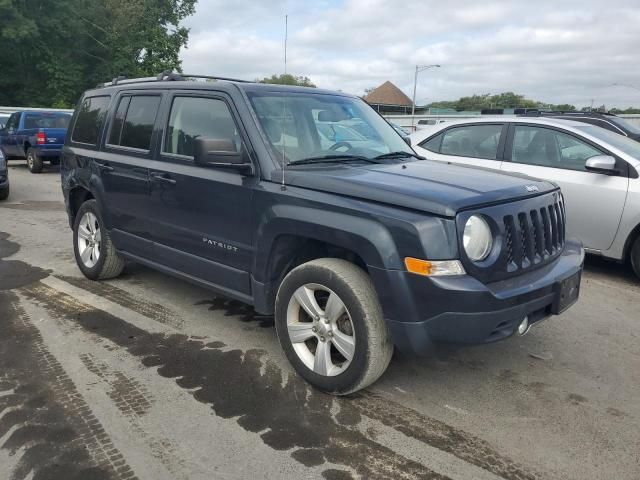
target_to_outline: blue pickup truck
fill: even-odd
[[[49,161],[51,165],[59,164],[61,151],[71,117],[70,113],[58,111],[18,111],[11,115],[5,125],[0,131],[0,149],[6,159],[19,158],[26,158],[29,170],[33,173],[40,173],[43,168],[43,161]]]

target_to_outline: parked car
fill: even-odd
[[[60,156],[71,114],[66,112],[44,111],[21,111],[11,114],[4,128],[0,130],[0,148],[7,159],[16,158],[26,158],[29,170],[33,173],[40,173],[43,168],[43,161],[48,160],[52,166],[59,164]]]
[[[595,125],[635,140],[640,142],[640,128],[629,121],[614,114],[599,112],[539,112],[535,113],[528,113],[527,116],[538,116],[568,120]]]
[[[572,121],[540,117],[513,117],[509,118],[486,118],[451,122],[425,135],[419,132],[410,137],[417,152],[434,160],[482,167],[507,172],[516,172],[551,181],[559,185],[566,200],[568,232],[581,240],[588,252],[621,261],[630,261],[636,273],[640,276],[640,180],[637,175],[640,170],[640,143],[600,127]]]
[[[4,200],[8,198],[10,190],[7,161],[0,150],[0,200]]]
[[[61,179],[77,264],[86,277],[96,280],[119,276],[126,260],[138,262],[252,305],[261,314],[275,314],[276,332],[287,357],[299,375],[321,390],[344,395],[370,385],[387,369],[394,346],[413,352],[427,351],[437,341],[476,344],[491,342],[527,332],[530,325],[570,307],[578,297],[584,252],[579,243],[565,237],[563,200],[559,188],[549,182],[421,160],[384,119],[359,97],[324,90],[217,79],[209,82],[187,81],[177,74],[162,74],[156,79],[116,80],[84,93],[62,152]],[[326,123],[343,122],[345,116],[373,131],[382,145],[374,148],[340,140],[334,145],[323,145],[321,130]],[[539,215],[547,220],[544,231],[521,230],[519,220]]]

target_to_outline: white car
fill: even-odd
[[[630,260],[637,275],[640,275],[640,143],[597,126],[566,120],[524,117],[487,117],[451,121],[425,131],[417,131],[409,137],[415,151],[429,159],[524,174],[552,181],[559,185],[565,198],[568,234],[577,237],[582,241],[587,252],[622,261]]]

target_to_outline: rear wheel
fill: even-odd
[[[27,157],[26,155],[28,169],[29,169],[31,173],[40,173],[43,168],[43,164],[42,159],[38,156],[36,152],[32,147],[27,150]]]
[[[635,240],[630,253],[630,261],[634,271],[636,275],[640,278],[640,234]]]
[[[83,203],[76,214],[73,232],[73,238],[75,258],[80,269],[85,276],[92,280],[106,279],[118,276],[123,270],[125,263],[121,256],[117,252],[105,227],[96,201],[92,199]]]
[[[310,383],[321,390],[338,395],[348,394],[366,387],[378,379],[387,368],[393,351],[393,347],[377,296],[369,276],[357,266],[342,259],[325,258],[311,261],[296,268],[287,275],[280,286],[276,299],[276,326],[278,337],[288,359],[299,374]]]
[[[6,200],[8,197],[10,192],[10,188],[7,184],[7,187],[4,189],[0,190],[0,200]]]

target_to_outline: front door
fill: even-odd
[[[568,236],[578,237],[583,243],[585,247],[594,250],[607,250],[614,240],[620,221],[627,194],[628,180],[626,169],[622,168],[624,172],[617,176],[612,176],[586,171],[585,166],[586,160],[593,156],[607,153],[583,139],[572,134],[555,129],[538,126],[516,124],[510,130],[506,155],[510,160],[502,163],[502,170],[522,173],[535,177],[549,180],[559,185],[565,198]]]
[[[223,291],[245,299],[250,293],[250,271],[252,256],[252,191],[257,178],[221,167],[195,165],[193,157],[194,139],[201,138],[231,140],[239,151],[246,148],[230,100],[224,96],[206,96],[199,94],[175,92],[166,101],[163,115],[165,119],[162,138],[160,142],[160,161],[154,162],[150,169],[151,193],[151,209],[150,216],[155,244],[155,252],[164,265],[203,280]]]
[[[0,134],[0,147],[7,156],[23,156],[23,152],[17,148],[16,135],[18,129],[21,112],[15,112],[10,116],[4,129]]]

